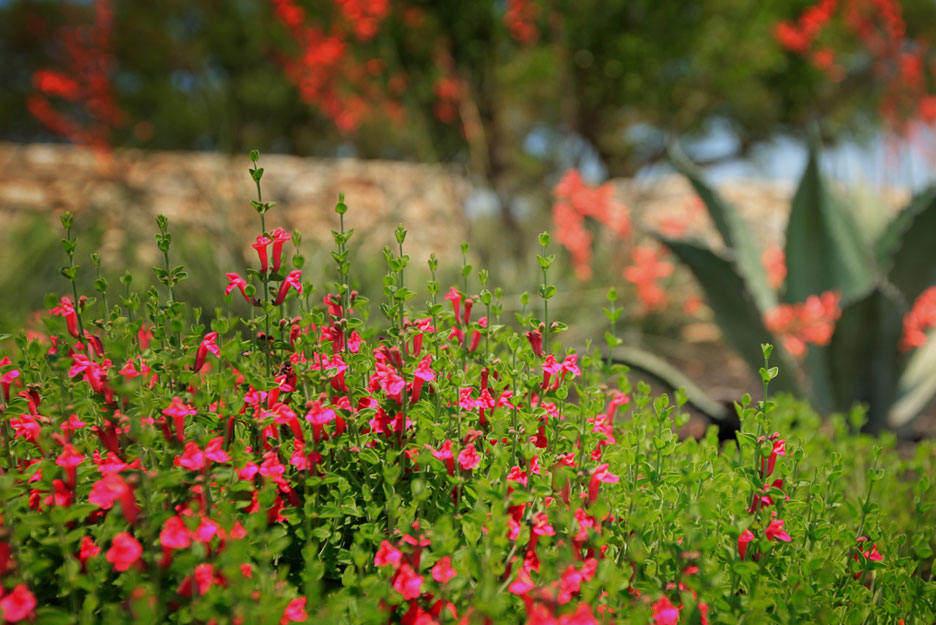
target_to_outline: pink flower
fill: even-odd
[[[273,304],[278,306],[278,305],[282,304],[291,288],[296,290],[299,295],[303,294],[303,289],[301,283],[301,270],[294,270],[288,274],[281,284],[276,298]]]
[[[480,458],[473,444],[464,448],[459,454],[458,459],[460,467],[463,471],[468,471],[477,467],[480,463]]]
[[[786,542],[791,542],[791,538],[787,532],[783,528],[785,521],[783,520],[776,519],[771,521],[765,531],[765,534],[769,541],[778,540]]]
[[[452,305],[455,317],[455,324],[461,324],[460,310],[462,298],[462,295],[452,285],[449,292],[444,297],[444,299],[449,300]]]
[[[20,621],[24,619],[36,608],[37,604],[36,599],[25,584],[19,584],[7,595],[0,600],[0,607],[4,621],[10,623]]]
[[[193,371],[198,372],[204,364],[207,354],[210,353],[216,357],[220,357],[220,350],[216,342],[218,336],[218,332],[210,332],[204,337],[197,350]]]
[[[205,466],[205,456],[203,451],[193,442],[190,441],[185,444],[183,455],[175,457],[174,462],[175,466],[181,466],[192,471],[197,471],[201,469]]]
[[[287,241],[291,240],[291,235],[280,227],[276,227],[272,232],[273,240],[273,248],[272,253],[273,259],[272,270],[274,273],[279,270],[281,265],[283,244]]]
[[[433,566],[431,570],[432,577],[437,583],[444,584],[446,583],[456,576],[457,572],[451,567],[451,560],[450,556],[445,556]]]
[[[95,544],[89,536],[83,536],[80,542],[79,559],[82,565],[89,559],[98,556],[101,550],[99,546]]]
[[[106,557],[107,561],[112,563],[116,571],[122,572],[127,570],[138,561],[142,553],[142,546],[133,536],[126,532],[123,532],[116,535],[113,540],[111,548],[107,552]]]
[[[307,620],[308,616],[305,608],[307,601],[307,597],[300,597],[291,600],[285,609],[282,617],[280,621],[280,625],[286,625],[291,622],[303,622]]]
[[[62,298],[59,303],[59,306],[53,308],[48,312],[52,315],[65,317],[68,332],[75,338],[80,338],[77,314],[73,304],[69,298]]]
[[[743,533],[738,537],[738,548],[740,559],[744,561],[745,557],[746,551],[750,542],[751,542],[755,539],[755,535],[749,529],[745,529]]]
[[[609,464],[605,463],[598,466],[593,472],[589,482],[588,503],[591,504],[596,501],[601,483],[618,483],[620,478],[609,471]]]
[[[159,534],[159,539],[161,544],[164,548],[175,549],[184,549],[189,547],[191,543],[191,533],[180,517],[178,515],[168,518]]]
[[[432,450],[432,456],[444,463],[450,476],[454,474],[454,458],[452,450],[452,441],[448,439],[444,441],[439,450]],[[432,449],[431,444],[428,448]]]
[[[226,276],[229,281],[229,283],[225,289],[224,294],[227,295],[231,293],[236,287],[241,292],[244,298],[248,303],[252,303],[250,298],[245,291],[248,284],[245,279],[236,273],[225,273]]]
[[[262,235],[258,235],[256,242],[251,246],[257,251],[261,265],[260,273],[266,273],[268,269],[268,261],[267,248],[272,241],[271,239]]]
[[[211,439],[205,449],[205,457],[210,460],[220,463],[225,463],[231,460],[229,456],[222,448],[223,440],[223,436],[218,436]]]
[[[656,602],[652,606],[654,625],[677,625],[679,618],[679,609],[674,606],[667,597],[663,596]]]
[[[399,565],[402,555],[400,551],[387,541],[383,540],[375,556],[374,561],[375,566],[384,566],[391,565],[395,567]]]
[[[764,477],[768,477],[773,473],[775,466],[777,455],[785,455],[785,440],[777,440],[774,441],[772,450],[770,454],[769,458],[761,458],[762,466],[762,471]]]
[[[398,569],[394,577],[393,586],[402,596],[406,600],[410,600],[418,598],[421,594],[420,589],[424,579],[416,573],[409,564],[404,563]]]

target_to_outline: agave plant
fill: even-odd
[[[775,357],[780,359],[780,374],[770,385],[808,397],[822,412],[845,411],[860,403],[867,407],[867,430],[893,429],[904,432],[936,395],[936,345],[932,339],[911,353],[901,352],[902,320],[918,296],[936,281],[936,249],[931,238],[936,229],[936,187],[913,198],[872,242],[821,175],[816,142],[811,142],[808,163],[792,202],[785,246],[787,272],[784,284],[776,292],[769,285],[759,246],[735,208],[710,186],[692,162],[674,145],[669,156],[676,169],[688,178],[705,205],[726,248],[718,252],[701,242],[658,237],[694,274],[728,343],[763,377],[760,344],[776,344]],[[783,341],[768,330],[764,316],[784,303],[796,303],[829,290],[841,295],[841,315],[826,346],[811,345],[805,355],[798,359],[782,347]]]

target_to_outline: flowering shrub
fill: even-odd
[[[370,318],[370,300],[352,288],[344,200],[336,204],[335,279],[319,297],[304,279],[301,236],[266,226],[274,202],[261,200],[259,154],[251,153],[260,225],[257,265],[229,275],[225,298],[209,322],[174,296],[187,273],[171,263],[172,233],[162,217],[155,240],[165,262],[154,271],[162,287],[137,295],[129,287],[110,308],[80,294],[71,216],[63,217],[70,293],[52,302],[45,340],[16,337],[16,348],[1,359],[0,608],[4,622],[279,623],[556,623],[892,622],[936,619],[933,567],[932,504],[936,448],[924,442],[909,456],[896,453],[894,438],[852,437],[840,417],[825,431],[808,408],[791,400],[754,402],[746,395],[737,406],[743,428],[721,447],[714,427],[701,439],[679,439],[675,429],[685,423],[684,396],[651,398],[645,383],[632,387],[622,366],[609,366],[595,353],[558,350],[559,322],[549,320],[550,236],[540,235],[542,320],[523,312],[518,330],[501,318],[501,289],[490,289],[482,269],[472,290],[469,269],[461,289],[428,281],[424,306],[407,284],[406,230],[398,227],[387,249],[381,324]],[[763,346],[765,392],[776,373]],[[105,279],[98,278],[102,301],[109,293]]]

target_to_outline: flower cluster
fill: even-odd
[[[900,345],[901,350],[908,351],[923,345],[927,339],[927,331],[936,325],[936,287],[929,287],[914,301],[911,311],[903,318],[903,333]]]
[[[803,10],[797,20],[781,22],[775,25],[774,36],[784,48],[796,54],[810,59],[811,63],[835,82],[843,81],[846,75],[845,62],[839,63],[834,48],[818,45],[822,33],[828,29],[836,12],[840,10],[842,23],[847,33],[861,45],[862,52],[870,58],[869,65],[874,76],[883,83],[883,96],[879,106],[883,117],[897,130],[907,130],[908,124],[918,120],[931,124],[936,122],[936,96],[931,91],[932,76],[928,74],[932,59],[927,56],[929,46],[922,42],[909,39],[901,5],[897,0],[821,0]]]
[[[113,10],[110,0],[94,0],[94,26],[70,25],[61,28],[57,37],[65,56],[62,69],[41,69],[32,74],[35,91],[29,98],[27,105],[31,114],[50,130],[76,143],[103,149],[109,148],[111,130],[122,124],[124,115],[116,103],[110,78],[117,64],[111,50],[111,38],[113,26]],[[52,99],[65,103],[70,112],[64,112],[54,105]]]
[[[631,252],[633,264],[625,267],[623,274],[626,280],[635,285],[640,302],[644,313],[659,309],[665,306],[667,301],[666,293],[660,285],[658,281],[671,275],[674,268],[671,262],[662,260],[663,250],[656,246],[646,245],[636,246]]]
[[[764,320],[768,329],[777,336],[781,337],[786,350],[796,357],[803,357],[807,350],[807,344],[827,345],[831,339],[836,322],[841,315],[841,294],[834,291],[828,291],[818,295],[809,296],[803,303],[781,305],[766,314]]]
[[[627,207],[613,200],[613,186],[609,183],[596,187],[591,187],[586,184],[577,169],[571,169],[566,172],[553,191],[554,198],[553,217],[558,230],[557,240],[568,249],[577,275],[581,279],[588,279],[591,275],[591,253],[592,236],[585,227],[585,217],[591,217],[607,227],[616,237],[628,237],[631,232],[630,216]]]

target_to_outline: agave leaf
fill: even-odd
[[[803,302],[808,296],[828,290],[839,290],[846,302],[862,297],[873,287],[875,266],[871,248],[860,234],[854,221],[830,192],[820,172],[817,146],[811,143],[808,163],[793,200],[791,213],[787,231],[785,252],[787,264],[786,293],[787,302]]]
[[[888,426],[894,429],[907,429],[924,410],[936,394],[936,335],[931,335],[925,344],[913,352],[901,377],[898,384],[896,400],[891,408],[887,421]]]
[[[678,145],[674,143],[670,147],[668,156],[673,166],[683,175],[687,177],[698,195],[706,206],[710,215],[726,246],[732,251],[738,273],[742,276],[759,309],[763,314],[777,306],[777,294],[770,288],[766,271],[761,260],[761,251],[754,237],[734,206],[718,194],[704,179],[702,172],[691,162]]]
[[[799,390],[794,375],[797,367],[765,326],[760,312],[751,293],[732,263],[704,246],[657,235],[658,239],[668,247],[692,272],[702,288],[708,304],[714,313],[716,322],[731,345],[756,373],[763,365],[761,345],[769,342],[775,345],[775,353],[780,359],[780,374],[772,383],[777,390],[795,392]]]
[[[936,230],[936,187],[932,187],[912,199],[890,223],[876,245],[876,251],[881,269],[886,273],[888,280],[898,288],[909,306],[928,286],[936,284],[936,248],[933,244],[933,234]]]
[[[709,396],[705,391],[679,370],[661,358],[650,352],[631,346],[619,346],[612,351],[613,360],[640,370],[648,374],[675,389],[682,388],[686,391],[689,403],[702,412],[711,419],[718,422],[726,422],[730,416],[725,406]]]
[[[825,354],[827,358],[829,375],[834,389],[835,408],[842,411],[850,409],[854,403],[861,402],[868,406],[868,429],[876,433],[887,426],[888,413],[897,394],[898,380],[904,361],[898,349],[902,331],[901,304],[894,290],[877,287],[861,299],[854,302],[844,308]]]

